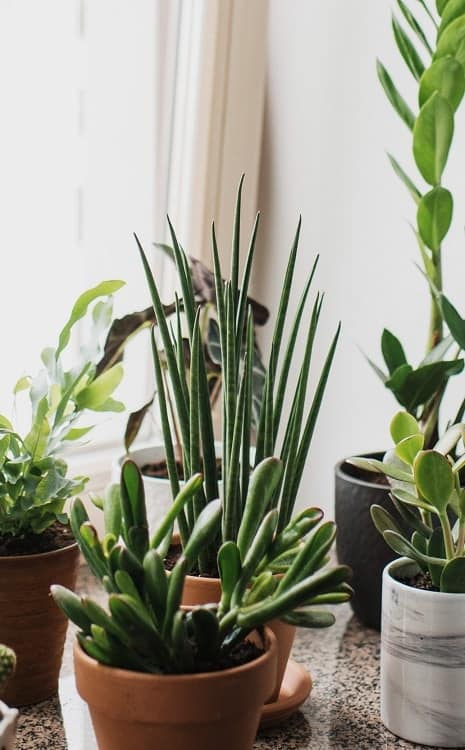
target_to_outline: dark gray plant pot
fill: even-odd
[[[344,460],[335,466],[335,518],[337,526],[336,548],[339,562],[350,566],[353,571],[353,585],[355,594],[351,602],[353,611],[364,625],[379,630],[381,626],[381,609],[382,571],[396,556],[386,544],[374,526],[370,514],[370,505],[377,504],[392,512],[392,503],[389,497],[389,487],[368,481],[369,473],[361,471]],[[368,457],[383,459],[383,453],[364,454]]]

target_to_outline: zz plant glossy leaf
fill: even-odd
[[[434,186],[439,185],[447,160],[454,130],[454,121],[452,108],[447,100],[436,91],[428,100],[422,108],[415,122],[413,134],[413,152],[416,163],[423,177],[428,184]]]

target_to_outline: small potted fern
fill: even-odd
[[[203,486],[200,473],[188,480],[153,536],[149,536],[143,484],[137,465],[128,460],[122,468],[121,491],[107,496],[105,537],[100,540],[79,500],[74,501],[70,520],[82,551],[92,571],[101,580],[109,596],[106,610],[88,597],[81,598],[61,586],[52,586],[54,600],[79,629],[74,653],[77,689],[89,707],[100,750],[125,750],[129,744],[137,748],[166,747],[175,750],[214,748],[252,750],[263,705],[274,689],[276,676],[276,643],[272,632],[263,625],[275,617],[289,618],[308,626],[326,624],[335,618],[319,606],[350,599],[349,571],[345,566],[328,567],[324,534],[314,533],[313,555],[302,549],[284,578],[278,583],[262,563],[293,543],[290,538],[274,537],[278,513],[272,508],[256,531],[256,517],[244,518],[240,533],[253,540],[244,559],[234,540],[223,543],[218,552],[218,567],[223,588],[220,601],[189,608],[181,607],[185,577],[205,547],[209,546],[221,531],[222,507],[219,499],[210,501],[198,515],[188,541],[170,574],[164,569],[163,558],[170,541],[173,521],[194,499]],[[274,467],[267,467],[271,478]]]
[[[375,526],[391,549],[401,558],[389,564],[383,573],[381,671],[381,718],[390,731],[412,742],[442,747],[463,747],[465,735],[465,718],[463,708],[465,696],[465,489],[461,486],[460,473],[465,465],[465,454],[457,455],[457,447],[465,438],[465,425],[460,423],[450,427],[432,449],[424,450],[425,437],[418,422],[407,412],[399,412],[391,422],[391,433],[395,445],[382,462],[358,458],[353,460],[357,466],[383,474],[389,479],[393,508],[391,513],[379,506],[372,506],[371,513]]]
[[[47,348],[42,353],[43,367],[35,378],[23,376],[16,385],[15,394],[28,395],[31,423],[29,431],[22,436],[7,417],[0,416],[0,641],[13,648],[18,658],[16,673],[7,685],[5,700],[13,706],[38,702],[56,692],[67,623],[50,601],[49,588],[54,580],[72,588],[76,579],[79,551],[67,522],[65,503],[85,487],[86,477],[68,477],[68,466],[60,454],[65,448],[74,444],[91,430],[91,426],[78,426],[79,419],[87,413],[120,410],[125,407],[111,397],[122,376],[122,366],[118,365],[98,375],[95,370],[104,336],[111,319],[112,295],[123,283],[109,280],[84,293],[76,302],[54,348]],[[90,305],[92,309],[89,338],[70,370],[64,365],[73,326],[89,312]]]
[[[239,277],[239,242],[241,219],[241,179],[235,210],[230,277],[225,282],[220,264],[214,226],[212,230],[212,248],[219,333],[217,345],[217,358],[223,372],[221,395],[221,457],[218,452],[209,400],[208,366],[201,340],[199,305],[196,301],[188,259],[170,222],[171,239],[182,298],[177,304],[177,326],[169,326],[158,288],[143,248],[136,238],[152,299],[160,346],[152,330],[154,368],[167,468],[172,498],[178,494],[183,477],[202,470],[205,483],[178,516],[180,543],[178,554],[187,546],[198,515],[220,494],[218,467],[221,463],[221,491],[224,507],[221,531],[201,552],[186,579],[183,602],[188,605],[217,601],[221,598],[221,584],[217,562],[218,550],[222,543],[235,541],[244,555],[251,540],[240,540],[240,529],[246,512],[251,470],[256,469],[255,482],[260,485],[260,501],[255,511],[259,523],[271,508],[277,512],[276,532],[282,533],[292,527],[295,548],[277,562],[273,571],[277,575],[285,574],[299,551],[300,540],[321,516],[321,510],[309,508],[294,518],[294,508],[338,340],[340,325],[335,332],[313,393],[309,393],[310,364],[324,297],[318,292],[309,311],[309,295],[318,260],[312,263],[293,321],[286,321],[292,287],[300,234],[300,220],[291,248],[274,328],[271,350],[265,365],[263,389],[257,404],[253,383],[255,343],[253,316],[248,294],[257,237],[258,215],[253,228],[241,281]],[[277,621],[272,626],[278,638],[279,663],[276,695],[279,691],[295,634],[295,628]],[[169,412],[169,403],[174,405],[180,436],[183,470],[180,476]],[[186,345],[181,334],[181,308],[185,319],[188,341],[190,368],[187,374],[183,354]],[[298,385],[288,404],[286,398],[290,369],[298,372]],[[300,358],[295,344],[306,314],[304,347]],[[334,524],[325,525],[331,545],[335,535]],[[253,410],[257,415],[254,430]],[[281,461],[272,459],[276,452]]]
[[[402,407],[417,420],[425,440],[425,448],[432,448],[439,438],[441,416],[448,424],[461,421],[465,412],[465,400],[457,406],[452,414],[440,415],[450,380],[461,373],[464,367],[465,322],[444,293],[443,286],[446,239],[452,224],[454,203],[452,194],[443,181],[453,139],[456,114],[465,93],[465,5],[459,0],[425,0],[420,3],[396,0],[400,13],[391,20],[394,40],[405,65],[416,83],[417,102],[407,102],[383,64],[378,60],[377,69],[380,82],[389,102],[407,130],[411,144],[415,175],[389,154],[390,164],[411,197],[415,215],[412,237],[418,244],[420,269],[425,278],[430,296],[430,311],[425,326],[426,352],[418,365],[410,362],[400,339],[387,329],[382,332],[381,346],[384,363],[381,368],[370,362],[376,374]],[[390,556],[389,550],[376,538],[369,516],[370,506],[374,503],[389,507],[389,488],[381,477],[376,481],[364,471],[343,460],[336,468],[336,519],[339,531],[337,544],[339,559],[353,567],[356,593],[352,604],[356,613],[365,624],[379,628],[381,607],[381,573]]]

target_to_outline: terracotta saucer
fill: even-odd
[[[260,724],[260,728],[266,728],[280,724],[290,716],[304,703],[311,691],[312,687],[312,680],[310,674],[306,671],[304,667],[294,661],[289,659],[283,680],[278,700],[264,706]]]

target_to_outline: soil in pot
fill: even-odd
[[[74,537],[69,526],[56,522],[41,534],[31,534],[19,537],[15,537],[10,535],[0,536],[0,557],[5,556],[12,556],[31,555],[49,552],[67,547],[74,544]]]
[[[70,535],[65,546],[59,546],[65,543],[61,533],[55,537],[55,549],[28,555],[25,548],[17,553],[0,556],[0,642],[10,646],[16,652],[17,666],[15,676],[9,681],[3,698],[8,705],[17,706],[32,704],[46,699],[56,692],[67,626],[67,620],[50,597],[50,586],[57,583],[74,590],[79,562],[79,548]]]
[[[140,468],[141,472],[144,476],[161,479],[169,479],[166,461],[164,460],[154,462],[145,462]],[[181,461],[177,461],[176,464],[178,476],[182,482],[184,479],[184,468]],[[217,466],[217,478],[219,482],[222,478],[221,473],[221,467],[222,463],[220,458],[217,458],[216,464]]]
[[[276,641],[270,632],[266,631],[266,650],[256,659],[233,669],[189,675],[150,675],[102,666],[89,657],[76,644],[74,653],[76,682],[79,694],[88,703],[100,750],[125,750],[129,748],[162,748],[168,750],[252,750],[263,704],[268,697],[276,666]],[[263,641],[259,638],[258,647],[263,647]]]
[[[412,576],[406,577],[395,577],[399,582],[414,588],[427,591],[433,591],[438,592],[441,590],[436,586],[434,585],[429,572],[423,572],[421,571]]]

